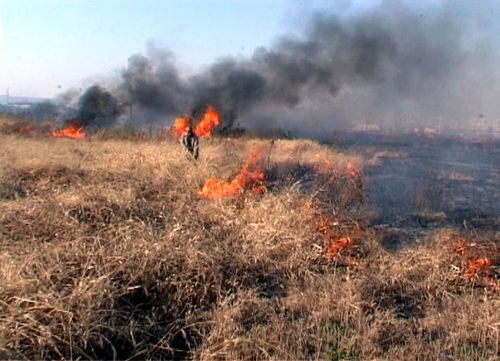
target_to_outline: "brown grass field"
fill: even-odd
[[[498,360],[499,350],[499,316],[498,269],[492,266],[479,272],[469,281],[463,276],[467,261],[455,248],[461,238],[480,251],[498,247],[498,239],[485,239],[476,232],[441,228],[412,245],[396,251],[383,248],[378,231],[370,226],[371,212],[363,203],[363,176],[349,177],[344,174],[348,160],[362,170],[362,159],[307,140],[276,140],[272,146],[269,140],[250,138],[217,138],[201,141],[201,159],[196,163],[187,158],[175,139],[122,139],[97,135],[86,140],[56,139],[41,136],[27,137],[3,134],[0,139],[0,359],[156,359],[241,360]],[[263,149],[267,191],[259,196],[246,191],[237,197],[215,200],[203,199],[195,194],[208,177],[231,179],[237,174],[250,148]],[[328,257],[329,239],[351,237],[356,242],[337,257]],[[327,160],[330,165],[327,172],[317,171]],[[320,219],[327,220],[323,229],[317,229]]]

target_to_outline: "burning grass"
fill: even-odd
[[[35,124],[32,120],[9,116],[0,116],[0,134],[15,135],[22,137],[32,137],[49,134],[51,127],[51,125],[47,122]]]
[[[250,190],[253,194],[262,194],[265,190],[264,182],[265,176],[262,164],[262,157],[261,150],[257,149],[252,149],[247,157],[243,166],[238,175],[230,183],[216,178],[211,178],[206,180],[201,190],[196,193],[200,196],[213,199],[235,196],[246,190]]]
[[[220,126],[222,121],[220,115],[217,111],[212,105],[208,105],[203,116],[198,123],[194,129],[195,134],[199,137],[211,137],[213,132],[216,127]],[[179,137],[185,132],[188,127],[192,127],[194,126],[192,118],[186,115],[184,115],[174,120],[173,128],[173,132],[174,136]]]
[[[476,281],[487,271],[489,279],[498,281],[498,270],[493,264],[479,270],[471,282],[464,277],[465,258],[455,252],[455,241],[461,237],[465,240],[463,251],[483,259],[498,240],[488,237],[488,241],[446,230],[436,231],[430,239],[393,253],[381,248],[379,233],[364,221],[362,162],[310,141],[277,141],[272,144],[259,139],[203,139],[200,161],[189,162],[176,140],[157,142],[95,139],[83,142],[61,139],[2,136],[0,151],[0,354],[2,358],[55,359],[218,359],[420,359],[494,360],[498,354],[498,292]],[[214,201],[196,194],[208,178],[237,179],[242,170],[263,172],[265,178],[257,180],[268,190],[257,196],[248,191]],[[246,158],[252,149],[264,149],[256,163]],[[330,162],[325,172],[317,172],[319,164]],[[349,171],[349,161],[356,166],[356,175]],[[324,215],[323,227],[318,227],[319,215]]]
[[[469,282],[474,282],[500,291],[500,282],[497,277],[493,277],[495,270],[495,265],[499,263],[500,255],[498,245],[494,242],[476,237],[471,237],[468,239],[462,236],[458,235],[454,241],[454,251],[460,258],[464,279]]]
[[[65,137],[75,139],[84,139],[86,135],[84,130],[76,121],[72,121],[67,124],[64,128],[60,130],[56,130],[54,129],[50,131],[50,135],[53,137]]]

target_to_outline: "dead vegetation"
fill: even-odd
[[[31,138],[3,135],[0,144],[0,357],[19,359],[171,359],[230,360],[240,359],[413,360],[495,360],[499,352],[499,316],[498,275],[491,252],[492,265],[469,278],[466,274],[467,261],[456,251],[458,239],[467,239],[467,252],[498,247],[498,240],[443,229],[434,232],[431,238],[397,250],[386,248],[378,231],[369,227],[369,212],[364,208],[362,175],[355,177],[345,174],[350,160],[361,170],[362,162],[310,141],[266,141],[255,139],[211,139],[201,142],[202,158],[196,163],[189,160],[175,141],[160,138],[146,141],[136,138],[123,141],[112,135],[86,140]],[[207,178],[216,177],[230,180],[238,173],[249,149],[262,148],[265,160],[266,190],[263,194],[244,193],[237,197],[209,200],[195,194]],[[329,256],[328,247],[344,237],[352,237],[357,241]],[[317,228],[321,216],[325,217],[327,232]],[[490,283],[481,282],[486,275]]]

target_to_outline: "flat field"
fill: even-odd
[[[383,231],[371,225],[376,216],[365,203],[364,160],[312,141],[215,138],[201,141],[201,158],[197,163],[188,158],[175,140],[126,140],[98,137],[82,140],[0,135],[0,357],[20,359],[191,359],[210,360],[262,359],[389,360],[496,360],[499,353],[499,301],[497,257],[498,235],[486,236],[472,228],[438,227],[403,248],[386,247]],[[233,197],[209,199],[196,195],[207,178],[215,177],[231,181],[240,171],[250,150],[260,148],[265,179],[259,192],[243,190]],[[476,260],[487,259],[491,264],[470,271]]]

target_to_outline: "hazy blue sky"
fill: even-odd
[[[153,42],[161,47],[167,47],[175,53],[179,62],[192,70],[225,55],[250,55],[256,47],[269,45],[276,37],[297,28],[308,13],[318,9],[335,7],[339,11],[352,11],[377,2],[376,0],[352,2],[342,0],[333,2],[326,0],[178,0],[165,1],[150,0],[0,0],[0,95],[9,87],[11,95],[38,96],[49,97],[73,87],[82,87],[86,80],[109,76],[126,65],[128,57],[136,53],[144,52],[148,43]]]

